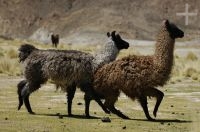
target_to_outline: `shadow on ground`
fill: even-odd
[[[185,120],[171,119],[157,119],[153,121],[149,121],[149,122],[154,122],[167,123],[165,122],[170,123],[168,122],[174,123],[172,122],[177,123],[191,123],[193,122],[189,120]],[[147,119],[131,119],[129,120],[142,121],[148,121]]]
[[[67,115],[63,115],[59,113],[55,113],[57,114],[36,114],[34,115],[45,116],[51,116],[56,117],[57,116],[59,118],[67,117],[70,118],[83,119],[102,119],[100,117],[90,116],[89,118],[84,115],[73,115],[69,116]]]
[[[171,123],[169,122],[174,123],[191,123],[194,121],[186,120],[171,119],[157,119],[153,121],[150,121],[146,119],[129,119],[127,120],[140,121],[152,122],[167,123]],[[57,114],[36,114],[34,115],[45,116],[51,116],[61,118],[66,117],[70,118],[83,119],[101,119],[101,117],[90,116],[90,118],[89,118],[84,115],[74,115],[70,116],[66,115],[62,115],[59,113],[55,113]]]

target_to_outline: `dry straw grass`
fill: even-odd
[[[50,44],[46,45],[39,43],[27,41],[13,40],[4,40],[0,39],[0,74],[3,74],[17,76],[22,74],[22,71],[20,65],[18,61],[18,52],[17,50],[19,46],[23,43],[29,43],[34,45],[39,48],[44,49],[52,49],[52,45]],[[194,81],[199,81],[200,83],[200,60],[197,55],[192,52],[190,52],[185,56],[187,57],[183,57],[176,55],[175,56],[175,63],[172,74],[171,82],[181,81],[182,79],[186,79],[188,78]],[[97,50],[98,50],[98,46],[71,45],[63,44],[59,44],[58,49],[62,50],[67,49],[80,50],[86,52],[92,53]],[[118,58],[121,58],[125,56],[133,54],[140,55],[140,53],[133,47],[131,47],[127,50],[123,50],[120,54]]]

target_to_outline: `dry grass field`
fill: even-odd
[[[124,120],[112,114],[109,115],[104,113],[98,105],[92,100],[90,112],[93,118],[87,120],[84,116],[84,106],[83,93],[79,89],[76,93],[73,103],[73,107],[72,111],[75,116],[73,117],[67,117],[65,93],[59,92],[60,91],[55,92],[55,86],[49,82],[38,91],[32,94],[30,98],[32,108],[36,115],[32,115],[28,114],[24,106],[22,107],[20,111],[17,111],[18,100],[16,90],[17,92],[16,84],[23,78],[22,73],[22,67],[19,63],[17,58],[18,54],[17,48],[23,43],[33,43],[36,47],[44,49],[52,48],[51,45],[44,45],[34,42],[29,42],[17,40],[6,40],[0,39],[0,131],[5,132],[59,132],[63,131],[72,132],[119,132],[125,131],[126,132],[173,132],[198,132],[200,129],[200,52],[200,46],[191,47],[189,46],[176,46],[175,51],[175,62],[170,81],[164,87],[159,89],[165,93],[165,97],[159,109],[157,119],[155,122],[147,121],[141,108],[137,101],[133,101],[129,99],[122,93],[117,103],[117,107],[131,118],[131,120]],[[153,53],[153,46],[134,46],[134,42],[129,49],[121,53],[119,57],[125,56],[129,54],[149,54]],[[72,46],[61,44],[58,49],[75,49],[87,52],[93,52],[98,47],[92,46]],[[150,112],[152,115],[152,111],[155,101],[153,98],[148,100]],[[111,119],[111,123],[103,123],[101,120],[102,117],[108,117]]]

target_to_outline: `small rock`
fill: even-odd
[[[175,114],[175,112],[172,112],[172,114]]]
[[[95,111],[94,114],[97,114]]]
[[[48,109],[51,109],[49,106]]]
[[[161,122],[161,125],[164,125],[164,122]]]
[[[111,122],[110,118],[108,117],[104,117],[100,120],[103,122]]]
[[[181,115],[184,115],[184,113],[181,113]]]
[[[80,102],[78,103],[76,104],[78,105],[84,105]]]
[[[170,125],[170,123],[167,124]]]
[[[61,115],[57,116],[60,118],[58,119],[63,119],[63,116]]]
[[[6,120],[8,120],[7,116],[5,119]]]
[[[126,126],[123,126],[122,129],[126,129]]]
[[[171,107],[174,107],[172,104]]]

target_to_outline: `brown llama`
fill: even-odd
[[[169,79],[173,64],[173,55],[175,40],[177,38],[181,38],[184,36],[184,32],[174,25],[167,20],[165,20],[162,25],[161,29],[158,35],[156,44],[155,45],[155,54],[148,56],[141,56],[131,55],[123,58],[119,60],[117,60],[105,65],[97,70],[94,77],[94,82],[93,87],[94,85],[95,92],[97,92],[100,97],[105,99],[104,105],[113,113],[124,119],[128,119],[128,117],[118,110],[114,106],[120,94],[120,91],[124,92],[125,94],[133,100],[138,99],[148,120],[154,120],[149,114],[147,103],[147,97],[156,97],[157,101],[153,113],[156,118],[157,111],[164,95],[160,90],[156,89],[157,86],[163,86]]]

